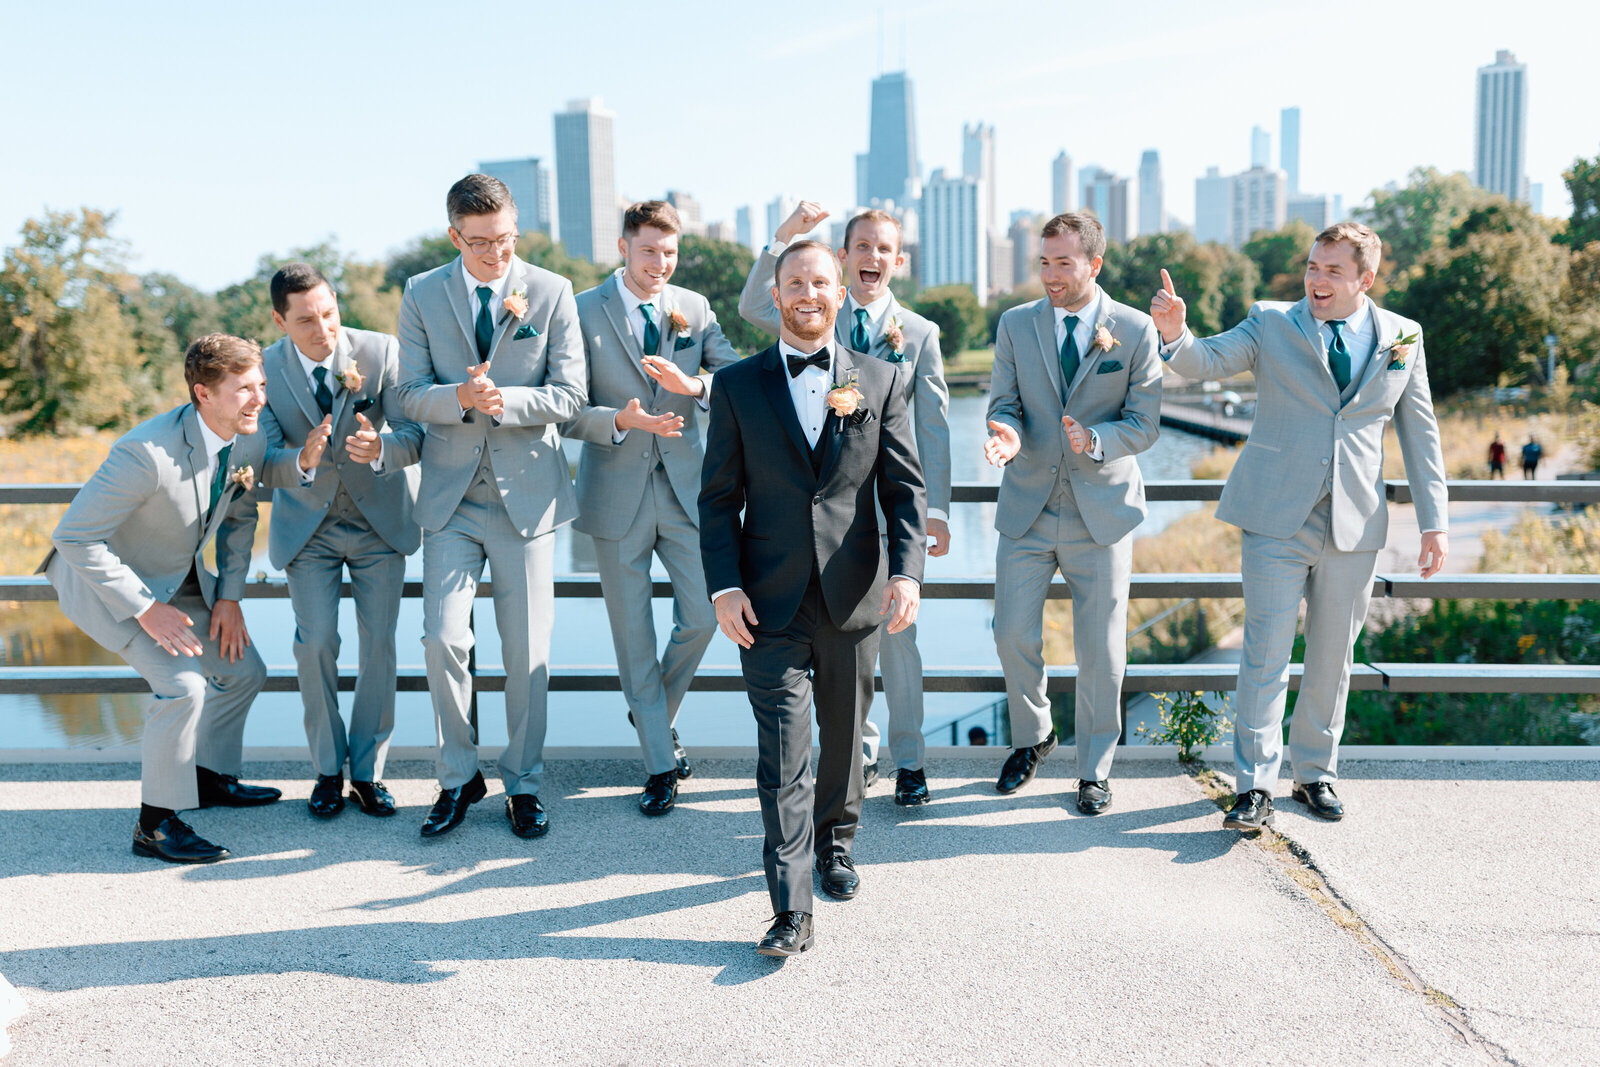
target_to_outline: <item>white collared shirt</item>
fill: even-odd
[[[845,308],[843,312],[846,337],[852,333],[856,322],[856,311],[859,307],[867,312],[867,332],[869,339],[869,347],[876,342],[883,331],[883,323],[892,299],[892,293],[887,293],[866,305],[859,304],[852,293],[847,295]]]
[[[621,294],[627,321],[643,352],[644,346],[645,320],[641,307],[646,301],[652,304],[652,314],[658,330],[658,357],[668,358],[672,349],[667,347],[669,337],[676,344],[676,335],[672,330],[664,312],[665,291],[646,300],[633,292],[624,279],[625,267],[619,267],[615,272],[617,289]],[[703,411],[709,411],[709,383],[704,383],[701,395],[692,398]],[[617,428],[614,415],[613,420],[613,443],[620,444],[630,431]]]
[[[1374,317],[1371,313],[1371,302],[1363,294],[1358,309],[1344,320],[1343,337],[1351,358],[1351,382],[1359,382],[1367,367],[1376,345]],[[1318,333],[1321,341],[1324,358],[1328,356],[1333,339],[1333,328],[1325,321],[1318,320]]]
[[[832,387],[832,355],[830,351],[828,367],[807,366],[798,376],[787,376],[789,392],[798,419],[809,445],[814,449],[820,438],[827,414],[826,394]],[[784,363],[784,374],[788,375],[787,361],[791,354],[803,357],[814,354],[802,351],[780,340],[778,346],[780,356]],[[825,345],[817,351],[827,350]]]
[[[1080,362],[1080,367],[1095,354],[1091,346],[1100,315],[1102,292],[1096,284],[1091,300],[1075,312],[1068,312],[1065,308],[1053,307],[1055,324],[1056,354],[1058,365],[1061,350],[1066,338],[1066,317],[1070,314],[1076,317],[1077,323],[1073,330],[1075,346]],[[1085,454],[1098,463],[1104,459],[1098,433],[1091,427],[1084,427],[1090,432],[1090,444]],[[1072,382],[1063,382],[1063,390],[1070,389]]]
[[[207,456],[207,472],[204,490],[208,501],[211,486],[215,484],[218,457],[223,448],[234,443],[236,438],[223,439],[209,427],[203,416],[200,416],[197,407],[196,412],[199,422]]]
[[[332,362],[332,353],[322,361],[313,360],[291,342],[293,348],[307,377],[308,382],[314,397],[317,387],[315,369],[326,368],[328,372],[325,377],[331,395],[344,388],[342,381],[333,373]],[[375,473],[383,473],[384,443],[380,437],[380,457],[368,464]],[[319,464],[308,471],[300,470],[301,484],[309,484],[314,481]],[[331,438],[328,447],[332,447]]]
[[[477,279],[467,268],[463,257],[462,264],[462,275],[468,298],[469,317],[474,324],[480,311],[480,302],[477,290],[480,286],[486,286],[491,290],[490,305],[490,314],[491,322],[496,322],[503,308],[505,292],[511,273],[509,265],[505,274],[498,279],[487,282]]]

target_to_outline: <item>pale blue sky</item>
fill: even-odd
[[[866,149],[870,79],[905,58],[916,89],[922,167],[959,167],[962,122],[995,123],[1000,210],[1049,208],[1049,160],[1064,146],[1076,161],[1134,175],[1142,149],[1162,152],[1169,212],[1193,220],[1193,179],[1213,163],[1230,172],[1247,166],[1252,124],[1277,132],[1280,107],[1302,107],[1302,188],[1358,200],[1418,165],[1471,169],[1474,70],[1506,47],[1530,66],[1529,178],[1544,183],[1546,212],[1567,213],[1560,173],[1576,155],[1600,152],[1600,110],[1593,88],[1595,19],[1589,3],[1356,3],[1102,4],[921,0],[851,8],[707,3],[465,6],[408,2],[271,5],[174,4],[141,6],[95,2],[6,4],[0,11],[10,98],[0,190],[0,243],[11,245],[22,220],[44,209],[87,205],[119,211],[117,233],[132,244],[136,270],[164,269],[209,289],[249,276],[258,257],[328,238],[360,256],[377,257],[423,232],[442,230],[444,190],[480,160],[552,153],[552,116],[569,98],[597,95],[615,112],[619,191],[635,199],[683,188],[701,200],[711,220],[785,192],[817,198],[843,212],[853,197],[853,154]],[[879,65],[880,12],[888,46]]]

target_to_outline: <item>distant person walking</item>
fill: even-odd
[[[1504,478],[1504,466],[1506,458],[1506,449],[1503,441],[1497,431],[1489,447],[1488,458],[1490,478]]]
[[[1528,443],[1521,450],[1522,469],[1524,479],[1536,479],[1537,468],[1542,458],[1543,449],[1535,437],[1530,436]]]

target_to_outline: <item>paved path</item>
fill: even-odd
[[[193,822],[240,853],[218,866],[179,869],[132,857],[126,847],[139,787],[128,765],[0,766],[0,804],[9,843],[0,871],[0,970],[28,1000],[7,1065],[117,1063],[611,1062],[780,1063],[863,1058],[899,1062],[1502,1062],[1480,1033],[1522,1062],[1576,1062],[1600,1040],[1593,961],[1600,930],[1600,889],[1591,859],[1599,764],[1463,771],[1418,765],[1348,768],[1351,820],[1324,827],[1285,803],[1280,825],[1428,985],[1456,999],[1466,1022],[1405,981],[1317,902],[1284,852],[1222,832],[1215,802],[1173,762],[1129,760],[1118,769],[1114,812],[1089,820],[1064,807],[1071,761],[1055,756],[1023,793],[1002,798],[991,789],[996,760],[943,760],[930,767],[936,802],[920,812],[894,808],[886,784],[873,788],[857,848],[864,890],[854,902],[819,901],[816,950],[781,965],[752,952],[768,918],[749,760],[704,761],[670,817],[648,822],[634,810],[635,761],[552,761],[546,791],[555,829],[544,841],[520,842],[506,831],[498,790],[449,838],[424,844],[415,832],[433,788],[421,763],[392,766],[389,781],[405,808],[395,820],[371,820],[354,811],[320,824],[305,813],[303,766],[254,764],[248,777],[280,783],[294,799],[264,810],[199,812]]]

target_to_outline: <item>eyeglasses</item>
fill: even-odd
[[[484,255],[492,250],[497,251],[502,249],[514,247],[519,238],[519,234],[515,231],[495,238],[485,239],[468,239],[461,237],[462,242],[474,255]],[[457,230],[457,237],[461,236]]]

